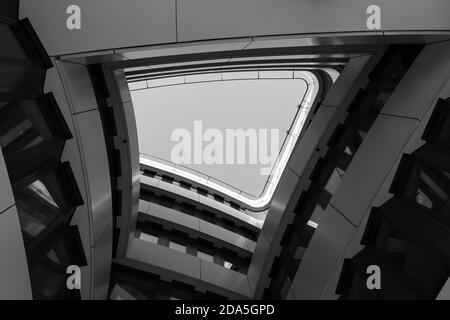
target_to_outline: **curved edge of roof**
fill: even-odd
[[[246,205],[253,210],[257,211],[261,211],[266,209],[270,202],[293,150],[297,143],[309,113],[316,99],[319,89],[320,83],[316,75],[310,71],[301,71],[302,78],[306,83],[307,89],[299,106],[299,111],[295,118],[281,152],[278,157],[262,193],[259,197],[252,198],[241,191],[234,190],[226,186],[221,182],[211,177],[207,176],[203,177],[190,172],[182,167],[178,167],[151,159],[145,155],[141,155],[139,160],[141,164],[182,177],[219,192],[233,199]],[[331,76],[334,82],[336,78],[336,74],[330,74],[330,70],[323,70]]]

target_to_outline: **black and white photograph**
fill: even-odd
[[[450,300],[450,0],[0,0],[0,300],[109,300],[107,307],[124,304],[115,300],[143,300],[160,315],[152,319],[197,319],[298,318],[298,309],[308,309],[309,301],[358,300]]]

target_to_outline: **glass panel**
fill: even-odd
[[[26,186],[15,191],[14,195],[16,200],[21,226],[23,233],[25,244],[27,244],[36,237],[51,223],[61,214],[63,214],[67,208],[68,204],[62,193],[64,189],[60,185],[57,174],[53,171],[41,175],[35,180]]]
[[[49,128],[37,102],[33,100],[20,101],[12,101],[8,103],[0,104],[0,146],[5,154],[12,154],[29,149],[54,138]]]

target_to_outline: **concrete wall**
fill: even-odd
[[[182,212],[140,199],[139,202],[139,212],[145,214],[142,216],[142,220],[156,221],[166,227],[170,230],[173,225],[177,226],[178,230],[182,230],[189,234],[193,239],[200,235],[215,242],[219,241],[223,247],[227,247],[232,250],[242,250],[249,253],[253,252],[255,248],[255,242],[245,237],[228,230],[224,228],[187,214]]]
[[[88,263],[88,266],[82,267],[81,286],[82,299],[105,299],[108,290],[112,251],[112,209],[110,179],[104,136],[97,104],[88,73],[86,67],[82,65],[54,60],[55,67],[47,70],[44,92],[52,92],[74,137],[66,142],[61,161],[69,161],[85,204],[76,208],[72,223],[78,225]]]
[[[362,247],[360,242],[371,207],[381,205],[391,197],[388,191],[403,153],[411,153],[423,144],[421,137],[438,97],[446,98],[450,96],[450,41],[426,46],[417,58],[393,93],[367,135],[347,170],[331,200],[305,254],[292,286],[293,296],[298,299],[336,299],[335,291],[344,258],[352,258]]]
[[[216,0],[129,0],[125,1],[117,0],[21,0],[19,16],[29,18],[50,55],[58,55],[99,50],[105,50],[107,54],[109,49],[211,39],[297,34],[324,33],[365,33],[373,31],[367,29],[366,22],[367,17],[366,8],[373,3],[381,7],[381,30],[377,34],[395,34],[404,31],[450,31],[450,21],[448,17],[450,6],[449,0],[362,0],[328,1],[305,0],[301,1],[283,0],[232,0],[228,1]],[[81,30],[68,30],[66,26],[67,7],[73,4],[79,5],[81,9]],[[260,42],[256,41],[247,48],[259,47]]]
[[[161,275],[163,279],[168,281],[175,280],[181,281],[195,286],[198,291],[205,292],[208,290],[233,298],[251,298],[252,294],[248,280],[246,275],[223,267],[190,255],[142,240],[135,238],[131,243],[125,259],[118,259],[116,262],[122,263],[145,271],[156,273]]]
[[[261,298],[265,288],[270,284],[268,276],[274,258],[280,254],[281,248],[279,244],[286,226],[291,223],[294,218],[293,212],[295,204],[290,199],[295,199],[299,197],[302,190],[307,189],[309,185],[308,177],[319,158],[327,152],[328,147],[326,146],[327,136],[331,135],[333,129],[340,120],[339,109],[346,96],[353,94],[358,90],[359,86],[365,84],[368,67],[372,64],[368,56],[361,56],[351,59],[333,86],[326,94],[319,109],[298,144],[295,148],[288,163],[288,169],[281,178],[278,189],[275,194],[264,225],[256,246],[255,252],[250,265],[248,275],[250,283],[257,298]],[[286,206],[290,200],[290,206]]]

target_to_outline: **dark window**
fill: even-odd
[[[436,105],[432,115],[423,135],[423,139],[429,142],[434,144],[443,146],[450,149],[450,98],[445,99],[439,99]]]
[[[46,153],[46,147],[71,137],[71,134],[51,94],[46,95],[35,99],[25,100],[15,100],[4,102],[0,102],[0,146],[2,149],[9,170],[20,162],[28,159],[32,150],[38,153]]]
[[[170,183],[173,183],[174,182],[174,178],[172,177],[170,177],[166,175],[162,175],[162,181]]]
[[[450,172],[446,169],[441,168],[437,165],[433,165],[428,162],[422,161],[410,155],[404,155],[397,171],[397,173],[390,191],[398,195],[404,196],[420,206],[426,208],[439,216],[447,218],[450,223]]]
[[[78,229],[74,228],[66,227],[52,243],[50,249],[45,252],[30,268],[30,279],[32,287],[33,298],[41,300],[56,299],[80,299],[79,290],[69,290],[66,285],[67,275],[66,271],[69,265],[85,266],[87,264],[84,255],[80,246],[81,241],[79,237]]]
[[[420,286],[428,290],[433,296],[437,295],[450,274],[450,267],[439,255],[436,251],[398,230],[387,223],[383,222],[380,227],[376,241],[376,245],[390,260],[394,264],[409,276],[415,280]]]
[[[182,181],[180,181],[180,186],[186,189],[190,190],[192,186],[192,185],[186,182]]]
[[[197,192],[201,195],[206,196],[208,195],[208,191],[202,188],[198,187],[197,188]]]
[[[29,261],[34,261],[39,254],[43,246],[45,246],[48,239],[61,225],[69,223],[76,206],[80,205],[82,202],[81,196],[77,188],[73,188],[76,184],[68,163],[61,164],[51,164],[41,170],[30,175],[13,186],[20,223]]]

